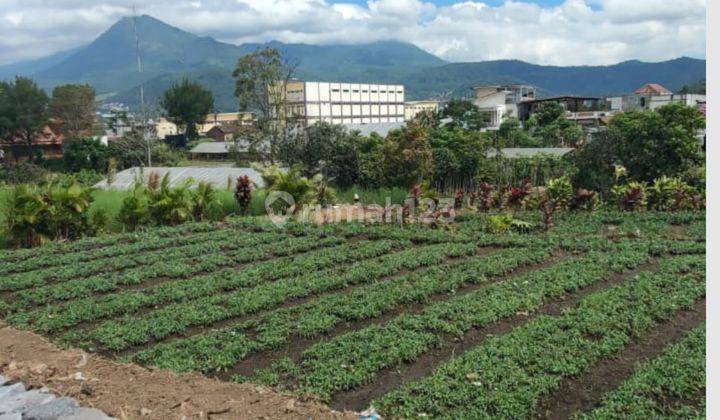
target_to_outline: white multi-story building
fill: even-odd
[[[532,86],[515,84],[517,85],[495,86],[477,86],[473,88],[475,92],[476,96],[473,102],[481,111],[488,113],[490,117],[489,128],[498,128],[505,116],[518,117],[518,113],[517,104],[535,99],[535,88]]]
[[[360,124],[405,122],[405,94],[403,85],[386,85],[378,84],[289,81],[286,87],[286,98],[288,113],[297,118],[304,119],[308,125],[323,121],[334,124]]]

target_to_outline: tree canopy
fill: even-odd
[[[192,139],[198,138],[196,124],[202,124],[205,120],[207,116],[214,108],[214,98],[212,92],[203,88],[200,84],[192,82],[187,79],[183,79],[180,83],[175,83],[166,91],[161,99],[160,104],[164,109],[169,119],[181,129],[184,129],[187,136]]]
[[[55,119],[59,125],[62,132],[67,138],[73,138],[83,134],[87,135],[91,134],[91,130],[95,119],[95,91],[90,85],[82,85],[70,84],[58,86],[53,89],[52,96],[49,103],[48,112],[49,117]]]
[[[0,82],[0,136],[9,143],[19,143],[27,146],[28,160],[33,161],[33,140],[48,122],[47,112],[48,98],[45,92],[31,79],[17,76],[13,82]]]

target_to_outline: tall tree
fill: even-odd
[[[446,105],[442,112],[442,116],[452,118],[453,121],[448,125],[453,126],[457,126],[471,130],[479,130],[487,126],[489,122],[489,115],[481,111],[475,104],[468,100],[460,99],[451,99]]]
[[[75,138],[82,135],[89,135],[93,125],[94,120],[95,102],[95,90],[89,85],[70,84],[54,87],[48,110],[48,116],[56,120],[66,138]]]
[[[580,186],[598,189],[606,188],[612,177],[612,172],[615,164],[625,166],[629,179],[644,182],[651,182],[663,175],[672,176],[679,176],[692,167],[703,164],[704,157],[699,142],[696,137],[698,130],[704,127],[704,119],[696,108],[674,103],[659,108],[655,111],[633,111],[615,116],[604,133],[596,137],[593,141],[577,150],[575,162],[580,170],[576,179]]]
[[[33,143],[36,136],[48,122],[47,113],[48,98],[45,92],[31,79],[17,76],[14,82],[0,82],[0,134],[9,143],[20,143],[27,146],[28,159],[31,163],[33,159]]]
[[[236,79],[236,85],[235,94],[239,101],[240,111],[254,111],[258,113],[258,127],[260,132],[259,141],[264,141],[269,143],[267,148],[271,162],[277,160],[279,144],[285,141],[293,131],[292,113],[288,107],[287,86],[294,73],[296,66],[283,59],[282,54],[276,49],[267,47],[251,53],[239,58],[233,75]]]
[[[408,187],[431,178],[434,166],[433,155],[426,129],[418,125],[412,124],[405,128],[391,131],[388,135],[383,146],[382,160],[378,164],[382,171],[385,185]]]
[[[207,116],[214,108],[214,98],[212,92],[203,88],[200,84],[192,82],[185,78],[179,83],[174,83],[164,94],[159,103],[164,109],[167,116],[171,121],[177,125],[180,130],[184,130],[188,138],[195,140],[198,136],[196,125],[204,122]]]

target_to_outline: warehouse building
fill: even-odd
[[[286,104],[289,115],[302,120],[308,125],[322,121],[334,124],[360,124],[405,122],[405,97],[404,86],[375,84],[290,81],[286,87]]]

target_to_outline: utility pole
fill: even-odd
[[[148,121],[145,108],[144,95],[144,83],[142,80],[142,75],[143,71],[140,52],[140,41],[137,26],[137,17],[134,3],[132,7],[133,15],[133,28],[136,44],[136,54],[138,70],[141,82],[139,87],[140,91],[140,121],[143,139],[146,141],[147,164],[148,168],[152,166],[151,153],[151,142],[147,130]]]

